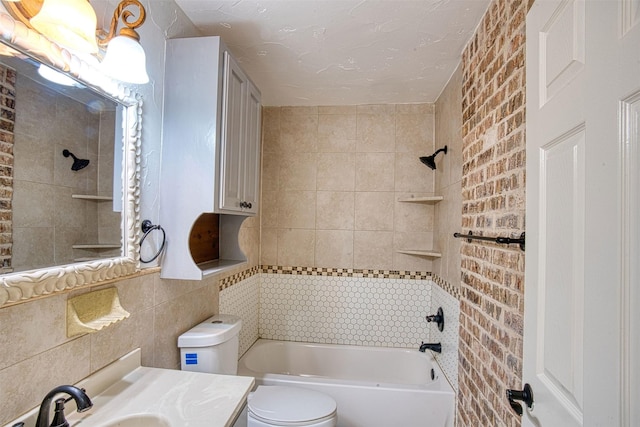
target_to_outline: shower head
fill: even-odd
[[[446,156],[447,152],[447,146],[445,145],[444,147],[437,150],[433,155],[429,156],[423,156],[419,158],[422,163],[426,165],[431,169],[434,170],[436,169],[435,158],[438,153],[442,151],[443,151]]]
[[[72,171],[77,171],[82,169],[86,167],[90,162],[90,160],[86,159],[79,159],[72,153],[69,150],[65,149],[62,153],[64,157],[67,157],[71,156],[72,157],[74,161],[71,167]]]

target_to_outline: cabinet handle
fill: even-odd
[[[240,207],[243,208],[250,209],[252,208],[252,204],[249,202],[244,201],[240,202]]]

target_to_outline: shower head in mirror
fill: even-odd
[[[435,158],[438,153],[443,152],[446,156],[447,152],[447,146],[445,145],[444,147],[437,150],[433,155],[429,156],[423,156],[419,158],[422,163],[426,165],[431,169],[434,170],[436,169]]]
[[[72,153],[69,150],[65,149],[62,153],[64,157],[68,157],[70,156],[72,157],[74,161],[71,167],[72,171],[78,171],[84,168],[89,165],[90,161],[91,160],[85,159],[80,159],[78,158]]]

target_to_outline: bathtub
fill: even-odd
[[[238,362],[238,375],[256,377],[256,385],[284,385],[308,388],[328,394],[336,400],[338,407],[338,427],[452,427],[454,423],[454,410],[455,394],[430,353],[421,353],[416,349],[385,348],[275,341],[259,339]]]

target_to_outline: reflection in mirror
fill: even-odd
[[[26,206],[25,213],[11,212],[9,204],[0,200],[0,217],[24,225],[25,233],[37,234],[39,226],[45,223],[54,230],[31,239],[39,246],[54,247],[53,257],[58,263],[58,255],[68,257],[70,263],[56,264],[49,267],[23,267],[32,269],[0,275],[0,307],[26,302],[32,299],[132,275],[140,269],[140,250],[139,185],[142,124],[142,99],[135,91],[102,73],[95,65],[59,47],[27,26],[0,11],[0,53],[6,45],[22,53],[21,58],[30,58],[58,70],[66,70],[65,76],[94,90],[104,96],[92,110],[77,106],[74,113],[61,106],[76,98],[69,95],[55,100],[43,111],[34,107],[20,114],[20,72],[15,64],[9,65],[16,73],[6,72],[13,84],[13,92],[8,88],[0,91],[0,101],[12,108],[0,109],[0,128],[7,127],[15,134],[22,115],[31,120],[32,132],[40,136],[50,134],[54,135],[54,140],[43,146],[34,145],[27,157],[23,159],[16,145],[16,176],[20,177],[19,167],[21,162],[50,179],[22,179],[25,187],[48,184],[44,208],[39,205],[31,205],[33,194],[29,193],[23,202],[14,204]],[[106,228],[116,221],[110,201],[85,200],[87,195],[109,195],[110,189],[107,184],[102,184],[102,174],[108,174],[109,167],[104,166],[100,156],[108,151],[114,153],[113,166],[120,171],[113,175],[113,199],[121,211],[119,228]],[[77,116],[93,116],[99,111],[100,121],[72,131],[69,124]],[[0,223],[0,254],[4,254],[12,244],[14,229],[12,224],[10,236],[1,235],[6,226]],[[61,154],[66,148],[80,159],[89,159],[88,165],[75,171],[71,170],[74,160]],[[65,216],[45,215],[81,201],[84,206]],[[58,246],[59,228],[76,228],[74,238],[60,239],[64,245]],[[11,157],[13,148],[7,144],[0,138],[0,157]],[[89,145],[88,139],[98,143],[102,139],[119,141],[116,146]],[[0,177],[0,183],[11,181],[9,190],[0,189],[0,194],[13,194],[13,180]],[[104,121],[108,115],[116,117],[115,132],[113,122],[107,125]],[[54,95],[40,88],[33,96]],[[34,258],[35,250],[32,246],[26,258]],[[118,104],[114,115],[113,106],[106,101],[111,100]],[[115,247],[94,247],[104,242]],[[85,195],[85,199],[74,199],[73,194]],[[53,169],[43,167],[48,160]],[[89,244],[91,248],[84,246],[72,247],[79,244]],[[106,138],[110,131],[116,138]],[[104,158],[104,164],[109,165],[108,156]],[[110,217],[102,222],[102,215]],[[34,137],[25,132],[25,138]],[[76,89],[64,89],[65,93]]]
[[[42,66],[32,59],[13,50],[13,56],[0,55],[0,91],[2,99],[0,122],[0,221],[1,238],[0,263],[2,273],[23,271],[97,259],[123,256],[120,212],[114,210],[114,150],[122,150],[121,143],[114,145],[116,134],[116,116],[123,114],[117,103],[87,88],[78,82],[48,67],[44,69],[55,77],[66,78],[65,84],[55,83],[42,77]],[[121,201],[116,194],[115,208],[120,211]]]

